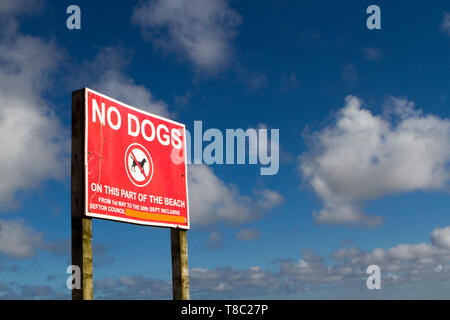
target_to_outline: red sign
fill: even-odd
[[[94,91],[85,89],[85,146],[86,216],[139,224],[189,229],[185,131],[185,125],[132,107]]]

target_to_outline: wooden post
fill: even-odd
[[[172,274],[173,296],[173,300],[189,300],[189,285],[188,264],[187,241],[187,231],[182,229],[171,229],[171,241],[172,263]]]
[[[72,244],[72,265],[76,265],[80,268],[81,284],[81,289],[72,289],[72,300],[93,300],[93,278],[92,255],[92,247],[91,243],[92,235],[92,219],[84,216],[85,204],[85,169],[84,165],[85,151],[84,147],[85,129],[85,88],[72,93],[72,147],[71,170],[71,222]]]

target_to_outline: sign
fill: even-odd
[[[85,89],[85,204],[85,216],[155,226],[189,229],[188,197],[185,134],[185,125],[132,107],[89,89]],[[172,161],[172,155],[174,151],[183,158]]]

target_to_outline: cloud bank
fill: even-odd
[[[15,258],[27,258],[33,256],[36,250],[41,247],[44,241],[41,233],[38,233],[28,226],[21,220],[0,220],[0,254]]]
[[[145,39],[151,40],[156,47],[166,51],[174,52],[191,63],[197,69],[203,72],[210,73],[216,72],[229,62],[233,54],[232,40],[236,35],[236,29],[241,21],[240,15],[230,7],[226,0],[160,0],[156,1],[147,1],[134,9],[132,21],[139,26]]]
[[[0,209],[10,209],[18,206],[16,196],[17,192],[32,188],[49,179],[60,180],[64,178],[66,157],[68,152],[68,134],[65,129],[45,98],[45,94],[51,87],[51,80],[62,58],[61,54],[57,46],[53,43],[37,37],[28,36],[15,32],[0,38],[0,143],[2,147],[0,151]],[[1,10],[14,10],[15,6],[5,8],[5,4],[13,5],[9,2],[2,4]]]
[[[448,243],[436,245],[423,242],[416,244],[399,244],[388,249],[378,248],[366,252],[356,247],[343,247],[331,253],[328,260],[308,250],[301,250],[301,257],[298,261],[279,259],[273,262],[278,265],[278,270],[266,270],[258,266],[253,266],[243,269],[228,267],[205,268],[197,267],[190,269],[190,280],[191,296],[196,299],[265,298],[299,298],[306,297],[311,293],[318,292],[324,298],[338,298],[371,296],[365,282],[369,276],[366,272],[367,267],[374,264],[380,266],[382,289],[397,288],[399,285],[424,282],[431,283],[450,281],[450,249],[446,247]],[[171,299],[171,282],[136,275],[118,278],[105,278],[95,283],[100,298],[109,299],[149,299]],[[431,234],[432,241],[438,236],[449,237],[450,227],[435,229]],[[425,297],[423,292],[418,291],[417,297]]]
[[[265,213],[274,207],[282,203],[285,199],[277,192],[269,189],[255,190],[253,197],[241,195],[236,187],[231,184],[227,184],[216,176],[211,169],[205,165],[191,165],[188,167],[189,173],[189,199],[191,219],[193,225],[203,227],[215,224],[222,223],[230,225],[238,225],[258,219]]]
[[[346,106],[337,113],[334,123],[312,134],[306,138],[309,146],[308,150],[299,157],[299,168],[306,183],[310,185],[323,202],[323,209],[313,214],[318,223],[326,223],[352,225],[361,224],[371,226],[378,225],[381,221],[380,217],[366,214],[362,209],[364,202],[388,195],[413,191],[448,190],[450,175],[449,165],[450,161],[450,120],[431,115],[423,114],[421,110],[414,108],[414,103],[405,99],[391,97],[385,104],[385,111],[383,115],[375,115],[362,107],[362,101],[353,95],[345,98]]]

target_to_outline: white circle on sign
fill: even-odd
[[[127,149],[125,153],[125,157],[124,161],[127,174],[131,182],[135,185],[139,187],[144,187],[149,183],[152,178],[153,174],[153,162],[151,157],[149,153],[146,148],[141,145],[137,143],[132,143]]]

